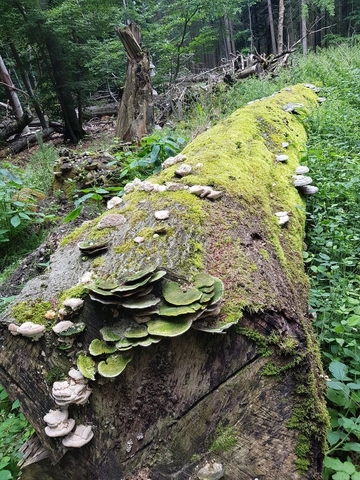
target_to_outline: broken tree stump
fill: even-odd
[[[307,305],[309,288],[302,261],[305,212],[304,203],[292,180],[307,139],[301,120],[317,103],[316,93],[300,84],[241,109],[187,145],[182,155],[166,162],[163,171],[146,182],[135,181],[127,186],[123,202],[70,234],[53,255],[48,273],[30,281],[2,317],[2,347],[0,351],[0,381],[13,399],[19,398],[22,410],[34,428],[44,450],[30,445],[40,460],[23,467],[22,479],[73,480],[195,479],[207,463],[220,465],[225,479],[320,480],[326,430],[328,420],[323,395],[325,389],[318,348],[314,340]],[[50,410],[67,411],[88,442],[80,448],[70,446],[65,437],[48,437],[44,418]],[[46,331],[37,341],[9,332],[18,333],[24,320],[44,324]],[[62,336],[51,328],[63,320],[76,324]],[[288,221],[282,225],[276,213],[287,211]],[[66,384],[72,393],[61,389]]]
[[[153,111],[153,91],[151,83],[150,70],[150,59],[149,52],[143,50],[141,46],[141,35],[139,26],[134,23],[116,31],[125,49],[128,59],[125,85],[118,114],[115,136],[125,142],[135,142],[139,140],[150,133],[153,123],[154,112]]]

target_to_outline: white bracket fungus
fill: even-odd
[[[68,380],[62,381],[54,382],[52,389],[52,395],[56,404],[60,406],[65,407],[71,404],[83,405],[87,402],[90,395],[92,391],[86,384],[83,379],[80,381],[74,379],[71,376]]]
[[[84,304],[84,300],[77,298],[68,298],[70,299],[66,299],[63,303],[64,306],[67,307],[71,308],[72,311],[76,311],[80,309],[83,305]]]
[[[83,446],[89,442],[93,437],[92,426],[78,425],[75,430],[75,431],[63,438],[62,442],[65,447],[79,448]]]
[[[32,341],[36,341],[40,339],[44,335],[45,331],[45,326],[33,323],[34,322],[25,322],[19,326],[12,323],[8,326],[8,330],[14,335],[22,335],[32,339]]]
[[[283,212],[276,212],[275,214],[278,219],[278,224],[281,226],[283,226],[288,223],[290,219],[289,214],[289,213],[285,211]]]
[[[111,209],[121,204],[122,203],[122,199],[120,197],[116,196],[114,197],[112,197],[107,203],[107,209]]]
[[[68,435],[73,429],[75,425],[75,420],[68,418],[68,410],[50,410],[43,418],[47,425],[45,428],[45,432],[47,436],[54,438]]]
[[[191,166],[187,164],[183,163],[176,169],[175,174],[176,176],[181,177],[187,176],[193,173],[193,171],[192,166]]]

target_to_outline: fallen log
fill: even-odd
[[[38,132],[27,135],[19,138],[15,140],[8,144],[8,146],[0,150],[0,159],[5,157],[9,155],[13,155],[18,153],[24,150],[30,146],[35,144],[38,140],[38,136],[40,135],[44,141],[48,139],[57,129],[53,127],[47,127],[47,128]]]
[[[301,120],[317,103],[316,93],[300,84],[245,107],[194,140],[179,157],[165,162],[163,171],[146,182],[135,181],[127,186],[124,202],[71,233],[52,257],[48,273],[30,281],[1,318],[0,380],[12,399],[19,398],[22,410],[35,429],[41,444],[31,447],[41,459],[22,468],[22,479],[75,480],[202,479],[210,469],[217,470],[217,478],[244,480],[259,478],[274,480],[322,479],[321,469],[328,418],[323,397],[325,387],[317,348],[307,307],[309,288],[302,261],[305,213],[304,202],[291,180],[305,146],[306,136]],[[45,326],[45,332],[33,333],[33,341],[20,333],[24,320]],[[70,425],[73,433],[54,436],[54,431]],[[287,211],[288,220],[279,222],[277,213]],[[53,416],[70,415],[63,423],[53,420]],[[73,322],[61,334],[61,320]],[[289,105],[295,105],[297,115],[292,115]],[[182,159],[186,165],[175,164]]]
[[[4,142],[10,137],[14,135],[22,132],[26,126],[30,124],[34,117],[28,112],[26,111],[23,115],[19,121],[11,123],[12,124],[8,125],[0,130],[0,144]]]

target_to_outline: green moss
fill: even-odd
[[[56,381],[60,381],[65,380],[68,376],[68,372],[57,366],[55,366],[49,370],[45,376],[45,380],[48,386],[50,386]]]
[[[59,295],[58,302],[59,306],[62,306],[63,301],[69,298],[84,298],[88,295],[88,290],[85,285],[81,284],[78,284],[63,292]]]
[[[105,261],[104,257],[98,256],[100,257],[95,258],[92,262],[92,266],[94,269],[105,266]]]
[[[227,452],[237,445],[237,434],[233,427],[229,426],[230,427],[220,427],[217,429],[216,436],[209,450],[211,452]]]
[[[11,310],[11,314],[18,323],[32,322],[38,324],[44,325],[48,329],[50,329],[53,323],[53,320],[47,320],[45,317],[46,312],[53,309],[53,305],[48,301],[44,301],[40,299],[34,299],[36,300],[25,302],[26,301],[19,302],[13,306]]]
[[[262,248],[259,251],[260,255],[266,260],[269,260],[269,255],[268,251]]]

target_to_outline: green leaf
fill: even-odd
[[[348,326],[355,326],[359,324],[360,322],[360,315],[352,315],[347,318],[347,322],[346,322]]]
[[[350,477],[348,473],[342,472],[337,472],[332,476],[332,480],[350,480]]]
[[[351,479],[354,480],[360,480],[360,472],[354,472],[356,473],[352,474]]]
[[[338,361],[334,361],[330,363],[329,368],[330,371],[333,375],[335,379],[340,380],[351,380],[347,377],[348,367],[343,363]]]
[[[349,451],[360,452],[360,443],[350,442],[348,442],[342,446],[342,450],[345,451]]]
[[[338,471],[343,471],[343,462],[341,462],[338,458],[334,458],[326,456],[323,463],[324,466],[333,470]]]
[[[3,470],[1,471],[0,472],[0,480],[12,480],[13,477],[10,471],[8,470]]]
[[[69,222],[77,218],[80,214],[82,210],[83,206],[81,205],[69,213],[63,220],[64,224],[65,223]]]
[[[11,225],[15,228],[19,226],[21,224],[21,220],[19,216],[19,214],[18,216],[17,214],[13,216],[10,220]]]

